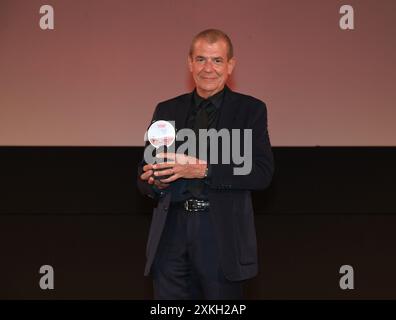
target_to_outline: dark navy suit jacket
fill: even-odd
[[[261,101],[253,97],[234,92],[226,87],[219,120],[216,129],[252,129],[252,169],[249,175],[234,175],[233,168],[239,166],[233,163],[231,155],[231,164],[211,164],[211,175],[209,185],[210,214],[215,228],[215,234],[220,253],[220,260],[225,277],[232,281],[244,280],[255,276],[258,271],[256,234],[254,222],[254,215],[251,198],[251,190],[258,190],[267,188],[271,181],[274,169],[273,158],[267,127],[267,114],[266,105]],[[154,191],[152,186],[138,178],[142,172],[143,162],[138,169],[138,177],[137,182],[139,190],[145,195],[157,200],[157,205],[154,209],[146,250],[147,260],[145,270],[145,275],[149,275],[165,223],[172,196],[172,192],[165,192],[161,195]],[[153,115],[153,121],[160,120],[175,121],[176,130],[184,128],[191,100],[192,93],[188,93],[166,101],[159,103]],[[221,139],[219,139],[219,155],[222,149]],[[241,151],[243,155],[243,138],[241,138]]]

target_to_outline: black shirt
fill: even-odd
[[[172,191],[172,202],[177,202],[184,201],[191,198],[196,198],[206,200],[208,199],[208,191],[209,187],[205,178],[201,179],[187,179],[181,178],[172,183],[170,187]],[[212,107],[207,108],[208,118],[208,129],[216,127],[219,117],[224,97],[224,89],[212,96],[207,99],[212,103]],[[205,99],[198,95],[197,91],[194,90],[186,123],[185,127],[188,128],[193,129],[196,120],[196,116],[199,109],[202,105],[201,104]],[[202,190],[199,195],[194,197],[188,189],[191,184],[203,184]],[[198,152],[199,149],[197,145],[197,152],[196,157],[199,157]],[[209,143],[208,148],[209,150]]]

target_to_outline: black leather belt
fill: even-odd
[[[188,200],[180,202],[175,202],[171,204],[172,207],[181,208],[188,212],[199,212],[204,211],[209,209],[209,201],[205,200],[193,199],[188,199]]]

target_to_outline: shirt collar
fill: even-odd
[[[225,90],[225,86],[223,89],[214,95],[209,97],[208,100],[210,100],[216,107],[218,109],[220,108],[223,100]],[[198,107],[203,100],[206,100],[202,97],[198,95],[196,88],[193,93],[195,106],[197,106]]]

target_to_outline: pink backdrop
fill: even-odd
[[[396,0],[348,0],[348,2],[335,0],[248,0],[240,1],[218,0],[147,0],[143,1],[111,0],[0,0],[0,145],[142,146],[144,132],[157,102],[192,90],[187,67],[187,54],[192,36],[203,29],[210,27],[220,28],[228,33],[234,42],[237,65],[231,85],[234,90],[258,97],[267,103],[271,143],[276,146],[388,146],[396,146],[396,70],[395,66]],[[348,3],[355,8],[355,31],[342,31],[338,26],[340,5]],[[53,5],[55,12],[55,31],[44,31],[39,28],[39,7],[45,4]]]

